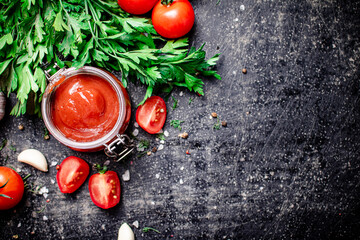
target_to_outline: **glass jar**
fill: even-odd
[[[87,66],[77,69],[73,68],[61,69],[48,79],[49,83],[44,93],[41,105],[42,117],[47,128],[53,137],[63,144],[76,151],[91,152],[102,150],[108,148],[106,152],[109,150],[111,155],[111,149],[109,146],[114,146],[114,141],[118,144],[130,141],[128,137],[124,138],[121,134],[124,133],[129,123],[131,114],[131,105],[128,93],[127,92],[120,81],[112,74],[104,70],[98,68]],[[97,139],[89,141],[74,140],[70,139],[64,135],[54,122],[52,111],[52,107],[54,100],[54,95],[59,87],[71,78],[78,75],[88,75],[98,77],[110,84],[117,96],[119,107],[118,105],[119,113],[116,122],[113,128],[102,136]]]

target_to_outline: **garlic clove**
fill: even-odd
[[[118,240],[135,240],[135,237],[133,232],[129,225],[127,223],[123,223],[120,228],[118,234]]]
[[[35,149],[29,149],[22,151],[18,156],[18,161],[21,162],[28,164],[36,168],[41,171],[46,172],[48,171],[48,165],[46,160],[43,154],[39,151]]]

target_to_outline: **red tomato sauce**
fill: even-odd
[[[64,82],[56,89],[52,103],[51,112],[53,123],[64,136],[71,140],[79,142],[88,142],[96,140],[104,136],[112,130],[117,121],[119,113],[119,101],[116,93],[112,86],[105,80],[97,76],[85,74],[80,74],[71,77]]]

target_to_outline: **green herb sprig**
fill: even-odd
[[[128,79],[137,80],[148,87],[142,103],[157,89],[169,92],[176,86],[183,87],[202,95],[204,82],[197,75],[210,76],[221,79],[220,75],[213,68],[220,57],[218,53],[206,61],[205,56],[204,45],[197,49],[193,47],[189,48],[188,38],[166,41],[159,36],[154,29],[150,19],[133,16],[121,10],[116,1],[108,0],[39,0],[35,1],[13,0],[0,0],[0,89],[8,94],[15,92],[18,100],[10,114],[18,116],[24,114],[32,109],[34,114],[40,114],[40,103],[47,84],[45,70],[52,74],[56,71],[53,67],[55,63],[61,68],[66,67],[72,67],[79,68],[85,65],[97,66],[108,70],[121,72],[124,86],[128,86]]]
[[[181,131],[182,129],[181,124],[185,121],[179,120],[171,120],[170,122],[170,126],[172,126],[176,129],[179,129]]]

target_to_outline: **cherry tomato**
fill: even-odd
[[[160,0],[154,7],[152,13],[152,22],[157,33],[166,38],[178,38],[183,36],[189,32],[193,26],[195,20],[195,16],[193,8],[191,4],[188,0],[174,0],[171,4],[167,5],[163,5]]]
[[[1,166],[0,167],[0,210],[6,210],[15,207],[21,200],[23,196],[24,188],[24,184],[22,179],[20,175],[12,169],[7,167]]]
[[[121,8],[125,11],[132,14],[139,15],[144,14],[150,11],[158,0],[118,0],[118,3]]]
[[[120,191],[121,193],[120,185],[120,181],[116,172],[112,171],[107,171],[104,173],[97,173],[91,176],[89,182],[89,188],[90,196],[95,205],[101,208],[106,209],[111,208],[115,206],[119,203],[120,199]]]
[[[62,161],[62,163],[55,168],[58,170],[56,178],[59,188],[62,193],[72,193],[78,189],[85,181],[89,173],[90,169],[88,164],[82,159],[74,156],[70,156]]]
[[[162,128],[165,122],[166,116],[166,105],[164,101],[161,97],[156,96],[152,96],[146,100],[144,104],[139,106],[136,113],[136,121],[139,125],[142,128],[147,132],[151,134],[155,134],[159,132]]]

